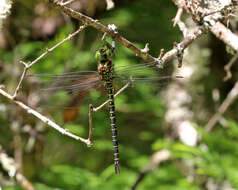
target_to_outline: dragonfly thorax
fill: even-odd
[[[98,72],[100,77],[102,81],[109,82],[113,80],[113,70],[114,72],[112,62],[111,60],[107,60],[104,64],[104,62],[99,62],[98,65]]]
[[[113,78],[113,74],[114,69],[113,68],[113,64],[111,59],[112,55],[112,50],[109,48],[105,46],[106,47],[101,48],[96,52],[95,57],[98,61],[98,72],[100,77],[102,81],[107,82],[111,82]]]

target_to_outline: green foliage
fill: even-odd
[[[128,89],[115,99],[119,138],[121,174],[115,176],[114,171],[112,151],[111,134],[109,126],[109,119],[107,107],[93,114],[94,131],[93,136],[93,146],[89,148],[80,143],[43,126],[14,106],[7,106],[6,111],[0,111],[0,135],[0,144],[9,152],[13,152],[13,139],[14,135],[11,129],[12,122],[17,118],[21,126],[31,125],[33,129],[45,130],[41,134],[44,138],[35,139],[34,148],[29,152],[23,150],[24,174],[32,182],[36,190],[61,189],[68,189],[72,190],[87,189],[107,190],[131,189],[137,178],[139,172],[149,161],[153,152],[165,149],[171,150],[172,154],[169,160],[147,175],[138,187],[138,190],[148,189],[185,190],[197,190],[204,186],[205,182],[209,179],[217,181],[228,181],[234,188],[238,190],[238,169],[237,164],[238,148],[238,122],[230,119],[227,123],[227,128],[217,125],[215,130],[211,133],[207,133],[203,130],[203,126],[196,126],[200,134],[200,140],[198,146],[194,147],[187,146],[178,141],[165,138],[169,128],[165,124],[164,117],[165,107],[160,92],[166,88],[166,84],[162,87],[157,84],[150,84],[144,83]],[[181,35],[177,29],[172,28],[172,19],[177,11],[170,1],[140,0],[101,15],[100,20],[105,24],[113,23],[117,25],[121,34],[136,44],[137,47],[144,48],[145,43],[149,42],[152,55],[157,55],[161,48],[170,49],[174,41],[178,41]],[[59,74],[63,72],[83,70],[96,70],[96,61],[94,57],[95,52],[102,44],[100,38],[102,34],[95,33],[95,29],[88,28],[85,33],[80,34],[78,39],[68,41],[49,54],[29,70],[33,73],[44,73]],[[65,124],[62,118],[62,106],[68,105],[73,96],[70,92],[62,91],[46,98],[47,102],[40,102],[39,111],[48,116],[69,131],[86,138],[88,134],[88,104],[91,103],[96,107],[107,99],[107,94],[93,89],[80,107],[76,121]],[[67,35],[75,30],[72,24],[67,23],[58,29],[56,35],[44,41],[21,38],[11,51],[0,49],[1,60],[7,72],[1,72],[0,81],[9,84],[13,77],[18,79],[20,76],[12,76],[11,70],[15,62],[22,60],[26,62],[33,60],[55,44],[64,39]],[[191,90],[197,88],[200,94],[206,99],[214,86],[214,76],[208,74],[208,54],[210,55],[210,49],[195,47],[194,51],[197,59],[197,65],[203,66],[200,70],[204,83],[199,83],[195,86],[191,86]],[[126,48],[116,43],[116,54],[114,58],[116,66],[130,66],[137,65],[142,61]],[[32,89],[40,87],[37,82],[46,82],[43,80],[33,83],[27,78],[24,82],[21,98],[25,101],[30,101],[26,98]],[[26,10],[29,15],[32,9],[29,2],[25,0],[20,9],[16,11],[15,16],[19,23],[25,22],[20,19],[31,17],[20,13]],[[144,76],[158,76],[158,72],[149,68],[137,71],[133,70],[122,73],[126,76],[137,73]],[[28,133],[21,134],[24,147],[31,140]],[[167,70],[163,70],[159,75],[169,75],[174,66],[170,64]],[[193,179],[187,178],[189,171],[188,167],[194,169]],[[4,187],[4,190],[19,190],[23,188],[17,187]],[[7,101],[0,96],[0,106]],[[197,98],[193,106],[197,106],[201,99]],[[122,83],[116,83],[115,88],[121,87]],[[195,76],[194,81],[201,79]],[[232,118],[232,113],[226,117]],[[42,97],[47,94],[42,93]]]

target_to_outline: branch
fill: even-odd
[[[233,33],[226,27],[221,23],[219,22],[215,22],[217,23],[213,25],[210,29],[210,30],[217,38],[221,40],[226,44],[230,46],[235,50],[238,51],[238,36]]]
[[[102,32],[105,33],[112,38],[131,50],[132,51],[138,56],[142,58],[144,61],[149,62],[155,62],[158,60],[147,52],[140,51],[142,50],[138,48],[132,43],[128,40],[123,37],[116,31],[109,28],[102,24],[97,20],[92,19],[92,18],[85,15],[72,9],[62,5],[62,4],[55,2],[57,1],[51,0],[50,1],[50,2],[61,10],[66,14],[71,17],[76,19],[82,22],[83,23],[93,27]]]
[[[107,27],[101,23],[97,20],[95,20],[79,12],[73,10],[53,0],[50,0],[50,2],[61,10],[67,15],[80,21],[83,23],[93,27],[102,32],[105,33],[112,38],[132,51],[138,56],[142,58],[144,61],[149,63],[151,62],[154,64],[159,63],[158,67],[163,68],[164,65],[181,51],[176,48],[174,48],[168,52],[160,59],[154,57],[148,53],[148,52],[138,48],[131,42],[125,38],[121,36],[118,32]],[[193,33],[184,38],[183,42],[178,43],[178,46],[183,50],[195,40],[203,34],[202,30],[198,27]]]
[[[232,74],[230,70],[233,64],[237,61],[238,57],[238,51],[229,62],[229,63],[224,66],[224,70],[226,71],[226,75],[223,80],[225,81],[229,80],[232,76]]]
[[[214,115],[209,121],[206,125],[205,128],[206,131],[209,132],[211,131],[217,122],[225,112],[227,109],[235,99],[237,97],[238,93],[238,81],[237,81],[234,86],[228,94],[226,98],[218,109],[218,110]]]
[[[12,102],[19,106],[23,109],[29,114],[33,115],[49,126],[61,133],[63,135],[69,136],[70,137],[74,139],[82,142],[88,145],[89,147],[91,144],[91,142],[87,139],[85,139],[73,134],[66,130],[62,128],[54,122],[46,117],[35,110],[31,108],[23,103],[19,101],[14,99],[15,98],[0,88],[0,94]]]
[[[135,183],[132,187],[131,190],[135,190],[139,184],[140,183],[141,183],[148,173],[152,171],[158,167],[162,162],[166,161],[170,158],[171,154],[172,153],[168,150],[164,149],[154,153],[151,157],[151,159],[147,165],[142,169]]]
[[[9,157],[8,155],[1,150],[1,146],[0,148],[0,162],[2,166],[3,169],[7,172],[10,177],[15,177],[16,181],[26,190],[35,190],[35,188],[33,186],[23,174],[19,172],[17,168],[17,164],[16,164],[14,159]]]
[[[232,1],[231,0],[229,4],[224,5],[220,2],[215,4],[214,5],[212,0],[207,1],[207,6],[210,8],[206,8],[206,6],[202,3],[197,3],[200,1],[196,0],[188,2],[184,0],[173,0],[174,2],[178,7],[178,13],[175,20],[175,24],[179,22],[181,20],[177,17],[181,17],[181,8],[185,9],[187,12],[193,19],[198,25],[203,25],[213,33],[217,38],[221,40],[226,44],[230,46],[235,50],[238,51],[238,36],[234,34],[226,27],[220,22],[226,19],[224,18],[229,18],[231,12],[236,10],[238,4],[237,0]]]
[[[204,34],[203,29],[204,28],[198,27],[192,32],[192,33],[187,35],[181,42],[177,44],[178,45],[176,46],[181,48],[179,49],[175,47],[166,53],[165,54],[162,58],[162,60],[161,58],[162,64],[163,64],[167,62],[173,58],[174,56],[178,55],[179,52],[182,51],[190,45],[191,43],[202,35]]]
[[[38,57],[33,61],[28,63],[26,63],[22,61],[21,62],[23,65],[24,63],[24,69],[19,82],[16,88],[14,93],[13,98],[16,98],[17,94],[20,89],[24,78],[27,72],[27,70],[39,61],[44,57],[50,52],[54,51],[54,50],[65,42],[72,39],[75,36],[80,32],[86,27],[87,27],[86,23],[85,25],[80,26],[80,28],[76,31],[73,33],[68,35],[68,37],[67,37],[60,42],[58,43],[54,46],[49,49],[47,48],[45,52]]]

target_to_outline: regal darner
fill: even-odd
[[[54,82],[49,87],[39,90],[45,94],[45,92],[50,92],[52,93],[63,90],[68,92],[70,94],[74,94],[79,99],[87,95],[90,89],[94,88],[98,89],[103,86],[106,90],[108,94],[109,111],[110,119],[110,125],[112,133],[112,142],[114,149],[114,157],[115,173],[118,174],[120,173],[119,164],[119,153],[117,135],[117,130],[115,114],[114,93],[114,82],[120,81],[123,83],[128,83],[147,82],[153,82],[155,85],[163,83],[174,78],[182,78],[178,76],[173,77],[171,76],[162,76],[146,77],[144,71],[151,70],[152,64],[147,63],[139,64],[135,66],[124,66],[114,67],[114,64],[112,60],[112,56],[114,52],[114,47],[105,41],[104,42],[104,46],[97,51],[96,52],[95,57],[98,62],[97,65],[97,71],[86,71],[70,72],[59,75],[43,74],[39,74],[29,75],[29,77],[34,77],[41,78],[47,82],[52,81]],[[74,100],[71,106],[78,106]],[[135,74],[129,74],[131,73],[137,73]]]

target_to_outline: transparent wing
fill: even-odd
[[[66,91],[71,94],[78,93],[85,91],[88,91],[93,88],[97,89],[103,86],[98,74],[97,71],[78,71],[74,72],[69,72],[58,75],[52,74],[31,74],[26,77],[32,80],[36,79],[39,83],[38,82],[37,88],[39,93],[45,93],[43,94],[49,93],[51,94],[58,91]],[[117,81],[121,81],[124,83],[133,80],[133,83],[137,84],[138,83],[156,83],[159,85],[167,84],[171,80],[177,79],[183,77],[177,76],[170,76],[170,73],[165,69],[159,69],[152,63],[139,63],[141,64],[115,66],[115,77],[114,77]]]
[[[32,81],[33,80],[37,81],[37,84],[39,93],[51,91],[51,92],[62,91],[60,90],[77,91],[88,90],[91,88],[96,88],[98,84],[99,85],[100,81],[96,71],[79,71],[75,72],[69,72],[58,75],[52,74],[33,74],[27,75],[27,79]]]
[[[80,106],[88,97],[92,89],[96,89],[98,91],[103,91],[103,86],[96,72],[92,71],[79,71],[75,72],[69,72],[58,75],[52,74],[33,74],[27,75],[27,81],[29,85],[25,87],[34,98],[38,100],[33,107],[40,107],[46,109],[58,107],[68,108],[72,108]]]
[[[47,108],[45,109],[53,108],[53,109],[61,107],[64,111],[63,112],[64,122],[73,121],[77,116],[78,111],[82,104],[91,103],[95,105],[99,105],[108,98],[106,95],[102,96],[97,94],[97,100],[91,101],[93,98],[89,98],[91,89],[95,89],[100,93],[105,91],[103,84],[99,77],[97,71],[77,71],[75,72],[71,72],[63,73],[59,75],[51,74],[31,74],[27,76],[27,80],[34,81],[34,85],[31,86],[31,89],[34,89],[34,96],[38,97],[39,101],[36,107]],[[168,84],[171,80],[183,78],[179,76],[171,76],[167,70],[160,70],[155,67],[150,63],[139,63],[141,64],[115,66],[115,82],[114,84],[116,92],[124,84],[130,81],[133,81],[133,84],[150,83],[156,84],[157,86],[161,86]],[[104,97],[104,100],[101,99]]]

